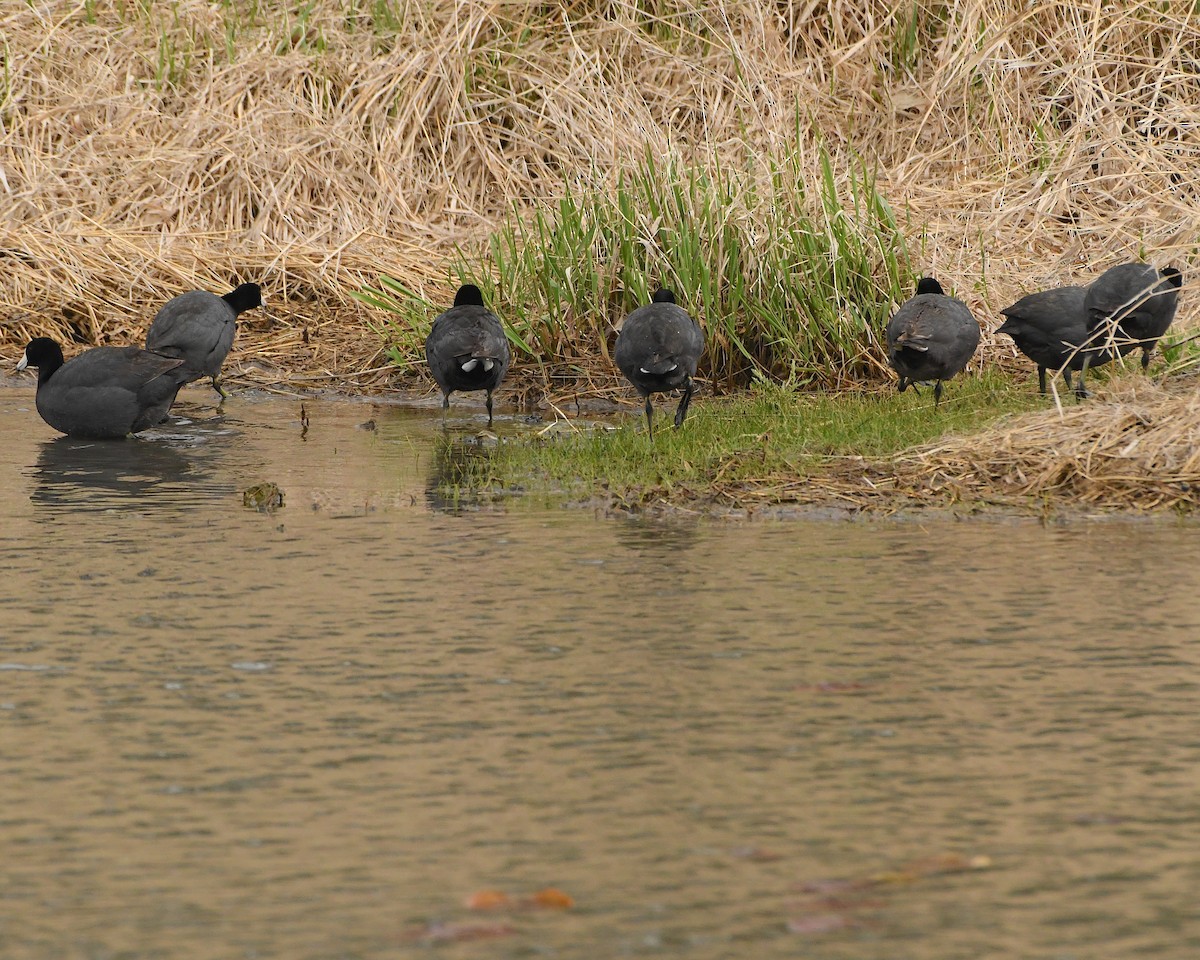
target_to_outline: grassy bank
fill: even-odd
[[[514,212],[478,256],[461,258],[455,268],[460,281],[477,284],[502,316],[519,359],[538,366],[548,392],[555,379],[577,381],[610,357],[619,321],[661,285],[670,287],[705,328],[706,344],[699,371],[719,392],[746,386],[755,376],[786,379],[798,387],[832,387],[878,375],[885,367],[883,330],[895,306],[912,294],[914,285],[906,242],[895,214],[864,168],[839,187],[830,158],[822,153],[821,179],[809,190],[794,148],[743,170],[716,169],[712,175],[647,156],[621,175],[613,191],[595,185],[575,191],[566,185],[562,200],[549,212],[538,211],[527,221]],[[429,316],[439,308],[387,276],[378,287],[361,291],[360,299],[391,314],[383,330],[392,360],[401,365],[418,356]]]
[[[888,391],[799,394],[766,382],[738,395],[697,403],[682,429],[658,429],[652,442],[637,414],[602,423],[557,421],[541,430],[485,445],[475,436],[448,434],[438,453],[443,499],[471,504],[504,500],[515,493],[539,503],[576,500],[619,510],[753,511],[761,507],[813,506],[885,513],[916,506],[975,508],[992,504],[1038,514],[1084,510],[1194,510],[1200,506],[1200,397],[1193,378],[1175,378],[1165,386],[1129,368],[1098,384],[1097,397],[1081,404],[1063,390],[1060,398],[1037,396],[1034,383],[993,373],[954,382],[937,410],[928,391],[901,395]]]
[[[643,418],[632,415],[616,423],[573,425],[560,420],[546,430],[504,441],[485,456],[473,456],[475,443],[468,437],[459,470],[447,473],[447,495],[456,487],[465,496],[520,490],[539,497],[589,499],[598,496],[630,508],[656,504],[741,504],[749,502],[817,502],[831,497],[828,481],[856,471],[860,478],[867,463],[878,462],[936,438],[978,430],[1006,415],[1047,408],[1047,400],[996,373],[952,383],[941,406],[935,410],[931,391],[898,393],[891,391],[798,394],[789,387],[761,381],[740,395],[697,402],[681,430],[667,427],[674,402],[658,398],[659,428],[651,440]]]
[[[1200,29],[1194,3],[1172,0],[1084,8],[1006,3],[874,0],[812,7],[751,1],[464,5],[453,0],[294,0],[271,4],[179,0],[47,1],[5,5],[0,15],[0,251],[7,277],[0,309],[0,347],[11,359],[34,332],[79,345],[137,340],[157,305],[180,290],[260,279],[274,312],[247,325],[232,358],[249,376],[370,390],[422,385],[418,338],[462,271],[486,277],[523,343],[513,386],[550,399],[608,375],[606,326],[652,279],[676,279],[713,329],[712,380],[737,387],[758,371],[814,386],[855,384],[883,376],[868,332],[896,294],[896,270],[938,273],[967,300],[985,327],[980,363],[990,368],[1012,352],[992,335],[997,311],[1029,289],[1083,279],[1134,255],[1191,268],[1200,227],[1200,112],[1192,92]],[[392,337],[389,316],[351,296],[387,274],[429,306]],[[560,225],[614,227],[614,211],[628,224],[626,247],[581,246]],[[684,186],[680,198],[644,189],[646,157]],[[876,197],[894,214],[896,243],[870,245],[892,229],[868,209]],[[552,262],[523,264],[553,222]],[[1179,323],[1186,330],[1195,315],[1185,288]],[[865,260],[837,239],[864,239]]]

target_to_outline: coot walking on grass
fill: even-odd
[[[510,349],[501,323],[497,316],[485,307],[480,289],[471,283],[459,287],[453,306],[442,313],[435,319],[425,343],[425,354],[431,373],[444,394],[443,410],[449,407],[449,395],[455,391],[485,390],[489,427],[493,420],[492,393],[503,380],[511,360]]]
[[[943,382],[962,370],[973,355],[980,341],[980,328],[965,304],[946,295],[938,281],[930,276],[919,280],[915,295],[902,305],[888,323],[886,333],[889,360],[900,377],[897,389],[901,392],[920,381],[934,380],[935,407],[940,403]]]
[[[1151,265],[1131,262],[1112,267],[1095,280],[1086,291],[1085,302],[1092,344],[1102,347],[1110,343],[1123,356],[1139,346],[1142,350],[1142,368],[1146,369],[1156,344],[1170,326],[1176,310],[1179,290],[1182,284],[1182,273],[1174,267],[1166,267],[1160,272]]]
[[[208,376],[222,398],[228,396],[217,378],[234,339],[237,315],[262,305],[261,288],[257,283],[244,283],[229,293],[219,296],[206,291],[191,291],[173,298],[160,309],[151,324],[146,338],[146,349],[182,360],[189,374],[188,382]]]
[[[1068,286],[1029,294],[1000,312],[1006,319],[997,332],[1012,337],[1018,349],[1037,364],[1040,394],[1047,393],[1046,370],[1061,371],[1069,389],[1071,385],[1070,370],[1082,371],[1086,361],[1088,366],[1095,367],[1112,360],[1114,354],[1090,343],[1084,348],[1089,336],[1087,311],[1085,304],[1086,287]],[[1075,389],[1078,396],[1086,396],[1081,372]]]
[[[50,426],[73,437],[97,439],[115,439],[147,429],[163,420],[182,385],[189,380],[184,361],[134,347],[99,347],[88,350],[65,362],[60,346],[52,339],[39,337],[29,341],[17,370],[33,367],[39,369],[35,408]]]
[[[679,427],[685,419],[693,391],[693,380],[704,345],[703,335],[698,323],[681,307],[677,305],[673,291],[661,288],[653,295],[652,302],[635,309],[624,320],[615,347],[615,361],[620,370],[645,399],[645,410],[649,434],[653,438],[653,416],[651,394],[681,389],[683,393],[674,420],[675,428]]]

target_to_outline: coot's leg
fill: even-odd
[[[683,389],[683,394],[675,416],[674,425],[678,429],[684,421],[689,407],[693,391],[693,384],[689,376],[685,381]]]

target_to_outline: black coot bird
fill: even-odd
[[[684,421],[693,392],[693,381],[704,346],[703,334],[697,322],[681,307],[677,305],[673,291],[661,288],[653,295],[652,302],[635,309],[624,319],[615,347],[615,362],[624,375],[645,399],[645,410],[649,434],[653,438],[653,416],[651,394],[681,389],[683,393],[673,422],[677,429]]]
[[[1160,272],[1151,265],[1131,262],[1112,267],[1095,280],[1086,291],[1085,300],[1091,343],[1099,347],[1110,346],[1123,356],[1139,346],[1142,350],[1142,368],[1146,369],[1156,344],[1170,326],[1176,310],[1179,290],[1182,284],[1182,273],[1174,267],[1166,267]]]
[[[436,317],[425,343],[425,354],[431,373],[444,394],[443,410],[449,407],[449,395],[455,391],[485,390],[489,427],[493,420],[493,392],[503,380],[511,360],[510,348],[499,318],[485,307],[480,289],[471,283],[459,287],[452,307]]]
[[[946,295],[938,281],[930,276],[919,280],[915,295],[901,305],[886,327],[886,335],[889,360],[900,377],[897,389],[901,392],[920,381],[934,380],[935,407],[940,403],[943,381],[963,370],[980,342],[980,328],[965,304]]]
[[[1071,389],[1070,370],[1080,371],[1075,389],[1078,397],[1087,396],[1083,381],[1083,366],[1096,367],[1113,359],[1115,353],[1089,343],[1088,315],[1085,303],[1086,287],[1068,286],[1029,294],[1000,312],[1006,319],[997,332],[1012,337],[1018,349],[1037,364],[1040,393],[1047,393],[1046,370],[1060,371]]]
[[[238,314],[262,306],[261,287],[255,283],[244,283],[229,293],[219,296],[206,291],[190,291],[171,299],[158,311],[147,333],[146,349],[170,357],[181,359],[189,374],[188,382],[208,376],[222,398],[228,396],[217,379],[234,339]]]
[[[189,378],[183,361],[134,347],[99,347],[88,350],[65,362],[60,346],[53,339],[38,337],[29,342],[17,369],[38,368],[36,409],[50,426],[73,437],[96,439],[115,439],[147,429],[164,419],[179,390]]]

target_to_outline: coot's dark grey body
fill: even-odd
[[[902,305],[888,323],[886,333],[889,360],[900,377],[897,389],[901,392],[920,381],[935,380],[935,406],[940,403],[943,382],[962,370],[973,355],[980,341],[980,329],[966,305],[958,300],[945,295],[938,281],[930,276],[918,282],[916,294]]]
[[[1011,336],[1019,350],[1037,364],[1040,392],[1044,394],[1047,389],[1046,370],[1061,371],[1069,389],[1071,385],[1070,370],[1080,371],[1075,390],[1081,396],[1085,395],[1082,371],[1086,362],[1093,368],[1111,360],[1115,354],[1090,344],[1084,349],[1089,336],[1088,316],[1085,304],[1086,287],[1069,286],[1029,294],[1000,312],[1007,319],[996,332]]]
[[[493,419],[493,392],[503,380],[511,360],[510,348],[499,318],[484,306],[481,292],[475,285],[467,284],[458,289],[453,306],[436,317],[425,343],[425,354],[431,373],[444,394],[443,410],[448,407],[450,394],[455,391],[485,390],[489,427]]]
[[[191,381],[206,376],[211,378],[213,386],[222,397],[226,395],[217,378],[234,340],[238,314],[262,305],[259,284],[247,283],[222,296],[203,291],[191,291],[175,297],[161,308],[152,322],[147,335],[146,349],[183,360]]]
[[[164,356],[135,347],[99,347],[88,350],[64,363],[61,348],[50,338],[36,338],[28,344],[18,368],[35,367],[39,370],[36,403],[37,411],[49,425],[69,436],[96,439],[116,439],[147,429],[164,419],[178,391],[189,378],[182,360]]]
[[[1145,263],[1127,263],[1110,268],[1091,284],[1084,297],[1092,343],[1102,347],[1109,343],[1123,356],[1139,346],[1142,350],[1142,368],[1146,368],[1156,344],[1169,327],[1175,314],[1182,275],[1178,269],[1169,266],[1161,272]]]
[[[683,393],[674,420],[675,427],[679,427],[685,419],[693,392],[693,380],[704,346],[703,334],[698,324],[676,301],[672,290],[662,289],[654,294],[651,303],[634,309],[624,320],[615,347],[614,356],[617,366],[645,399],[645,409],[649,434],[653,435],[653,417],[652,394],[682,389]]]

